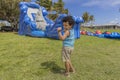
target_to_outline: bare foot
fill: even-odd
[[[75,73],[75,70],[71,69],[70,68],[70,72]]]
[[[70,77],[70,76],[69,72],[65,72],[64,74],[66,77]]]

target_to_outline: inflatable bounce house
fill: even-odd
[[[116,39],[120,39],[120,33],[116,32],[112,32],[106,31],[102,33],[102,31],[98,30],[97,30],[94,32],[92,32],[83,30],[79,32],[83,35],[94,36],[101,38],[107,38]]]
[[[66,14],[59,14],[58,18],[54,21],[53,21],[47,17],[48,13],[46,9],[42,6],[41,6],[36,3],[34,2],[36,1],[32,1],[30,2],[20,2],[19,4],[20,12],[19,27],[19,32],[18,30],[19,35],[26,35],[34,37],[46,37],[50,38],[59,39],[58,36],[57,29],[58,27],[62,27],[62,31],[63,29],[62,18],[68,15]],[[80,17],[78,17],[72,16],[75,21],[74,29],[75,35],[76,40],[78,38],[80,38],[80,23],[84,22],[82,21],[84,20]]]

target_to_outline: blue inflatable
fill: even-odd
[[[120,39],[120,33],[116,32],[112,32],[111,34],[104,34],[104,37],[109,38],[116,39]]]
[[[31,0],[31,2],[20,2],[19,5],[20,11],[19,26],[19,32],[18,30],[19,35],[27,35],[35,37],[46,37],[50,38],[59,39],[58,36],[57,28],[60,27],[62,27],[63,30],[63,28],[62,19],[66,16],[68,15],[66,14],[59,14],[58,18],[54,21],[50,20],[47,16],[48,14],[47,10],[43,7],[35,3],[36,0]],[[78,38],[80,38],[80,23],[84,22],[83,21],[83,19],[81,17],[77,17],[73,16],[73,18],[75,22],[74,28],[75,36],[76,40]]]
[[[120,39],[120,33],[118,32],[113,32],[109,33],[109,34],[105,32],[100,34],[97,34],[92,32],[86,31],[86,34],[90,36],[95,36],[101,38],[107,38],[116,39]],[[81,32],[82,34],[82,31]]]

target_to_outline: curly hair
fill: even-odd
[[[71,17],[73,16],[67,16],[63,18],[62,21],[63,22],[68,22],[69,25],[72,26],[76,23],[75,22],[73,18]]]

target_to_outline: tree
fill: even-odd
[[[95,15],[91,15],[87,12],[84,12],[82,17],[84,21],[85,25],[86,24],[90,22],[92,25],[93,21],[95,21],[94,16]]]
[[[68,14],[69,10],[68,12],[68,9],[64,9],[64,2],[62,0],[58,0],[58,2],[54,2],[53,4],[52,0],[37,0],[40,5],[41,6],[45,7],[47,10],[48,11],[52,12],[53,11],[57,12],[53,14],[48,14],[48,17],[53,20],[55,20],[58,16],[58,14],[64,14],[62,13]]]
[[[62,0],[58,0],[58,2],[54,3],[53,7],[56,12],[57,10],[58,15],[59,14],[63,13],[68,14],[68,9],[64,9],[64,5],[65,5],[63,1]]]
[[[88,23],[89,21],[89,13],[88,12],[84,12],[82,17],[85,23]]]
[[[42,6],[44,7],[49,11],[53,10],[52,9],[52,1],[50,0],[38,0],[41,7]]]
[[[37,0],[37,3],[41,6],[45,7],[48,12],[52,12],[53,10],[53,2],[50,0]],[[57,16],[57,14],[48,14],[48,17],[53,20],[55,20]]]
[[[0,0],[0,19],[3,19],[8,21],[13,25],[11,26],[17,28],[17,25],[19,17],[19,9],[18,5],[21,0]]]
[[[69,12],[69,10],[68,9],[65,9],[64,8],[63,13],[68,14]]]
[[[51,10],[56,11],[56,16],[55,14],[54,21],[58,16],[58,14],[68,14],[69,12],[69,10],[68,9],[64,9],[64,5],[65,5],[63,1],[64,0],[58,0],[58,2],[54,2],[53,5],[53,9]],[[53,15],[54,17],[54,14]]]
[[[93,15],[90,15],[89,18],[90,24],[92,25],[95,20]]]

